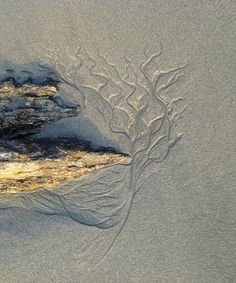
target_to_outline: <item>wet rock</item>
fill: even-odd
[[[97,170],[109,164],[119,164],[127,161],[128,157],[121,154],[114,153],[109,150],[98,152],[91,151],[90,143],[86,143],[76,140],[69,139],[49,140],[43,139],[38,141],[33,134],[38,133],[42,125],[60,120],[60,119],[77,115],[79,108],[77,104],[68,100],[65,104],[59,96],[56,95],[59,89],[58,85],[17,85],[11,81],[0,84],[0,193],[15,193],[20,191],[33,190],[43,188],[53,188],[65,181]]]
[[[22,135],[28,135],[37,132],[43,124],[55,122],[63,118],[71,117],[77,115],[79,110],[79,106],[74,104],[71,106],[64,106],[62,102],[59,103],[59,99],[53,99],[59,88],[58,85],[52,86],[45,86],[25,85],[17,87],[11,82],[4,82],[0,87],[0,136],[7,138]]]
[[[47,141],[36,142],[28,140],[19,140],[17,146],[11,143],[6,143],[5,147],[1,146],[0,151],[0,193],[14,193],[24,191],[29,191],[44,188],[54,188],[67,180],[79,177],[86,174],[94,172],[108,165],[120,164],[128,162],[129,158],[126,156],[112,152],[97,152],[86,150],[79,142],[67,140],[69,142],[54,141],[54,143],[47,143]]]

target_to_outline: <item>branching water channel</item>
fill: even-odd
[[[172,92],[172,87],[182,80],[188,65],[173,67],[163,70],[157,67],[162,54],[162,50],[149,56],[144,48],[144,60],[140,63],[139,70],[135,69],[130,59],[125,57],[126,65],[125,76],[122,76],[117,67],[99,52],[94,57],[79,48],[74,55],[66,57],[66,64],[62,63],[61,55],[63,51],[52,50],[48,57],[50,65],[40,64],[41,69],[56,76],[67,87],[73,90],[73,97],[79,104],[83,115],[89,118],[92,123],[111,139],[118,143],[122,151],[129,154],[131,161],[118,165],[113,165],[86,176],[66,182],[56,189],[42,189],[32,192],[0,197],[0,208],[22,207],[47,215],[59,215],[68,216],[80,224],[96,226],[98,230],[96,237],[92,239],[80,248],[77,260],[81,266],[87,268],[95,265],[101,261],[112,248],[115,242],[125,225],[129,216],[135,196],[143,185],[148,177],[158,170],[159,166],[166,158],[170,151],[181,138],[183,134],[178,132],[176,127],[179,121],[183,116],[185,108],[176,111],[176,105],[183,103],[183,97],[170,99],[166,94]],[[88,76],[94,83],[86,83],[80,78]]]

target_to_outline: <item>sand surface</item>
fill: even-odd
[[[184,94],[186,109],[177,131],[184,135],[148,178],[133,199],[132,187],[126,180],[130,175],[127,166],[112,167],[60,189],[57,196],[45,190],[41,194],[1,200],[0,219],[0,282],[43,282],[129,282],[153,282],[176,283],[202,282],[210,283],[235,282],[236,250],[236,234],[235,219],[236,215],[235,174],[236,165],[235,130],[235,58],[236,50],[235,33],[236,5],[235,1],[108,1],[8,1],[0,0],[0,18],[1,60],[8,59],[15,63],[30,62],[38,58],[47,64],[47,53],[55,62],[56,54],[61,54],[56,64],[69,67],[79,46],[97,59],[97,50],[109,60],[125,77],[127,64],[124,54],[137,68],[144,59],[143,51],[147,43],[148,54],[153,54],[163,48],[159,68],[169,71],[174,67],[187,66],[183,73],[184,77],[173,86],[173,96],[177,98]],[[105,145],[110,140],[125,153],[131,149],[124,136],[114,135],[104,126],[109,116],[104,120],[93,110],[100,105],[97,98],[91,100],[84,112],[86,121],[90,117],[94,125],[89,131],[90,137]],[[80,125],[74,120],[67,120],[55,126],[44,129],[43,135],[64,133],[73,136],[80,132]],[[88,95],[97,93],[85,87],[93,85],[91,81],[87,82],[86,69],[79,78],[86,83],[80,90]],[[64,90],[73,97],[78,98],[76,91],[70,84]],[[118,235],[114,245],[110,242],[114,235]],[[125,226],[118,232],[119,226],[124,220]],[[80,189],[71,191],[71,186]],[[142,138],[138,146],[142,148]]]

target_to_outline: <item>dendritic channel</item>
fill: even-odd
[[[40,64],[40,68],[46,72],[54,74],[64,84],[80,107],[80,112],[94,124],[107,137],[112,140],[118,141],[122,152],[126,152],[128,156],[112,155],[112,165],[78,179],[73,179],[69,182],[62,184],[56,191],[47,188],[24,194],[15,194],[10,198],[0,198],[0,208],[21,207],[48,215],[61,215],[69,217],[78,223],[96,227],[98,231],[95,237],[90,237],[85,245],[79,247],[78,254],[74,261],[79,264],[81,269],[91,267],[100,262],[112,248],[116,240],[127,222],[135,196],[148,178],[159,169],[160,164],[165,161],[171,150],[182,137],[182,133],[178,131],[178,122],[183,117],[185,108],[182,104],[185,95],[175,96],[175,91],[184,78],[187,65],[179,65],[162,70],[159,65],[162,56],[162,48],[159,52],[149,55],[144,48],[144,58],[138,67],[134,67],[130,59],[125,56],[126,66],[124,77],[117,67],[99,52],[94,56],[78,47],[73,56],[67,55],[65,50],[52,48],[48,53],[49,65]]]

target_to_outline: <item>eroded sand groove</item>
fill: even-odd
[[[79,105],[64,106],[59,104],[55,95],[59,89],[59,85],[47,85],[43,86],[29,85],[15,86],[11,81],[0,84],[0,189],[0,193],[14,193],[22,191],[29,191],[41,188],[52,188],[58,186],[64,181],[81,176],[88,173],[93,172],[109,164],[118,164],[129,160],[126,156],[110,152],[95,152],[90,149],[88,144],[82,143],[75,140],[47,140],[33,141],[32,134],[38,132],[40,127],[46,123],[54,122],[64,118],[74,116],[79,112]]]

